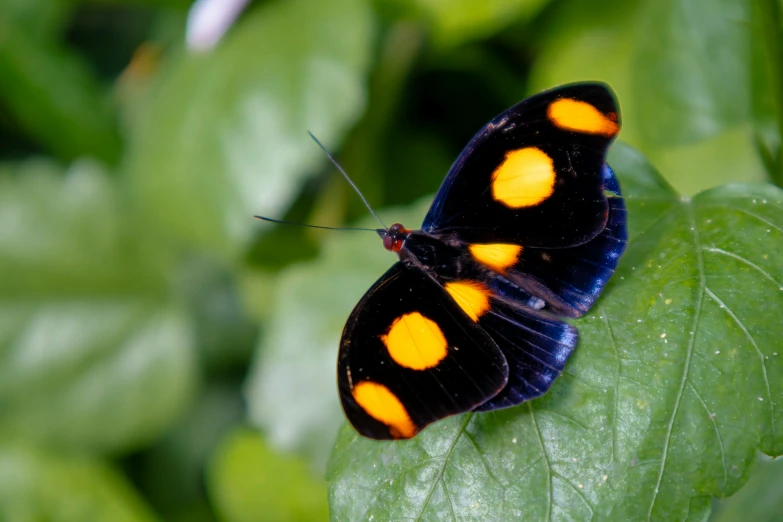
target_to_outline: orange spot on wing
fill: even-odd
[[[396,318],[391,325],[386,335],[382,335],[381,338],[393,360],[398,364],[409,369],[424,370],[436,366],[448,353],[448,345],[445,337],[439,326],[433,321],[416,312],[412,312]]]
[[[547,116],[554,125],[561,129],[610,137],[615,135],[620,131],[616,113],[604,114],[591,104],[586,102],[567,98],[563,98],[555,101],[550,104],[547,111]]]
[[[490,292],[488,288],[482,284],[474,281],[447,282],[445,288],[454,300],[473,321],[478,321],[478,318],[489,310],[490,306],[489,298]]]
[[[523,249],[522,246],[511,244],[475,244],[469,246],[469,250],[474,259],[498,272],[502,272],[508,267],[513,265],[518,261],[519,255]]]
[[[389,427],[391,433],[394,438],[409,438],[414,436],[418,431],[406,409],[397,396],[382,384],[370,381],[361,381],[352,389],[352,394],[357,404],[370,416]]]
[[[508,152],[503,162],[493,171],[491,188],[494,199],[511,208],[518,208],[536,205],[547,199],[553,193],[556,176],[552,159],[543,151],[535,147],[528,147]]]

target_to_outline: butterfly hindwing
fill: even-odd
[[[454,263],[452,268],[439,270],[436,278],[450,296],[499,347],[509,367],[509,374],[506,386],[490,399],[476,407],[474,411],[486,411],[513,406],[542,395],[548,391],[554,381],[562,372],[568,359],[576,347],[578,336],[576,328],[538,309],[545,304],[541,299],[515,286],[502,276],[472,261],[468,254]],[[409,240],[422,243],[421,233],[412,233]],[[513,293],[508,297],[508,289],[513,289]]]
[[[507,361],[509,372],[507,385],[491,398],[475,408],[475,411],[486,411],[509,407],[540,396],[547,392],[556,378],[561,374],[566,363],[576,347],[578,336],[576,328],[534,308],[541,300],[519,289],[510,300],[503,291],[509,284],[502,276],[488,272],[466,258],[456,263],[456,273],[449,277],[437,276],[438,281],[450,296],[478,325],[497,345]],[[416,241],[419,236],[413,233],[411,238]]]
[[[498,345],[506,358],[509,366],[509,378],[506,387],[489,400],[477,407],[474,411],[487,411],[514,406],[541,396],[548,391],[556,378],[560,376],[568,359],[576,347],[578,336],[576,328],[563,322],[522,307],[503,304],[496,301],[490,312],[481,318],[480,324]]]
[[[528,98],[501,114],[480,130],[463,151],[448,173],[421,227],[427,233],[455,236],[466,242],[517,243],[526,247],[561,248],[583,244],[601,232],[607,223],[608,203],[603,191],[602,170],[607,149],[620,127],[618,108],[610,89],[602,83],[584,83],[560,87]]]
[[[430,423],[447,416],[472,410],[497,394],[508,382],[508,368],[504,355],[489,335],[465,313],[444,288],[423,271],[397,263],[368,291],[352,313],[343,333],[338,361],[338,383],[342,405],[348,419],[361,434],[376,439],[410,438]]]

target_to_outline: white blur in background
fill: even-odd
[[[196,0],[191,7],[188,16],[186,34],[186,43],[188,48],[192,50],[202,52],[210,50],[217,44],[249,2],[249,0]]]

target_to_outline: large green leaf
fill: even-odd
[[[27,438],[89,451],[119,450],[151,438],[167,427],[186,404],[195,380],[195,362],[190,323],[180,307],[169,299],[167,282],[158,274],[169,266],[159,249],[143,240],[108,178],[93,165],[77,164],[64,174],[46,163],[31,163],[0,176],[0,338],[0,428],[20,433]]]
[[[712,496],[728,496],[744,483],[758,450],[773,456],[783,452],[782,412],[783,366],[781,350],[783,295],[783,191],[768,185],[732,185],[705,192],[691,199],[677,196],[636,152],[618,143],[609,157],[621,180],[628,202],[631,240],[627,252],[597,307],[577,322],[581,341],[564,374],[545,397],[518,407],[487,414],[466,414],[437,423],[410,441],[383,443],[360,438],[348,425],[340,432],[330,463],[332,517],[339,520],[399,518],[509,520],[615,519],[702,520],[710,510]]]
[[[369,57],[371,22],[368,6],[360,0],[297,0],[269,3],[249,12],[212,54],[181,56],[172,60],[132,136],[127,166],[144,212],[182,241],[231,257],[239,251],[258,228],[250,217],[254,214],[279,215],[289,206],[304,176],[325,160],[324,155],[306,134],[309,129],[329,146],[362,114],[365,94],[364,81]]]
[[[153,522],[156,518],[125,479],[110,467],[100,462],[82,458],[69,457],[39,450],[27,444],[21,444],[4,439],[0,444],[0,519],[15,522],[82,522],[88,520],[98,522]]]
[[[633,95],[638,104],[640,121],[644,121],[641,131],[648,142],[654,145],[680,145],[716,135],[737,124],[747,121],[750,115],[750,32],[745,24],[751,21],[751,2],[744,0],[694,0],[687,2],[672,0],[647,0],[639,14],[639,24],[635,29],[637,47],[629,71],[632,76]]]

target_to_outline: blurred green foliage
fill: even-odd
[[[783,281],[783,214],[778,186],[783,185],[783,42],[779,0],[489,0],[269,0],[252,2],[215,50],[199,54],[184,48],[188,0],[0,0],[0,520],[194,521],[315,520],[327,518],[325,470],[336,439],[329,472],[332,518],[382,519],[397,509],[429,518],[470,508],[491,519],[496,484],[505,484],[506,514],[524,513],[532,519],[611,518],[611,505],[641,499],[639,511],[623,507],[612,514],[661,520],[704,519],[716,505],[716,520],[770,519],[783,511],[779,460],[751,466],[759,452],[781,454],[783,367],[779,361],[781,298],[768,283]],[[359,220],[367,212],[305,133],[310,129],[331,149],[386,220],[416,225],[460,149],[487,120],[527,95],[559,83],[604,80],[616,90],[624,117],[621,139],[643,153],[618,144],[612,156],[630,197],[632,240],[620,272],[592,315],[576,323],[585,338],[566,375],[547,398],[494,416],[460,417],[435,425],[407,446],[355,441],[338,408],[334,367],[340,331],[352,307],[392,259],[373,234],[325,232],[258,223],[253,213],[331,226]],[[527,462],[535,469],[538,448],[554,449],[540,470],[550,482],[505,482],[504,473]],[[610,480],[600,473],[607,453],[590,429],[598,421],[621,436]],[[715,299],[699,297],[684,274],[702,265]],[[689,231],[690,211],[708,248],[737,251],[742,259],[706,255]],[[607,317],[621,318],[613,331],[618,363],[607,356]],[[689,321],[703,303],[707,327],[694,334]],[[734,347],[740,355],[718,360],[703,355]],[[406,474],[429,455],[439,466]],[[458,450],[441,458],[442,444],[451,438]],[[634,371],[634,361],[646,361],[654,371]],[[622,388],[613,380],[622,373],[629,379]],[[564,418],[583,425],[558,427]],[[659,337],[666,320],[669,341]]]

